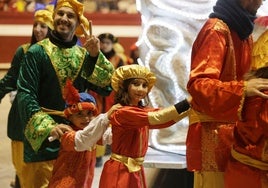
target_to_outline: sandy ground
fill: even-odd
[[[10,107],[9,97],[7,94],[2,100],[0,104],[0,124],[1,128],[0,135],[0,184],[2,188],[9,188],[10,186],[10,181],[14,179],[15,174],[13,166],[11,159],[11,144],[10,140],[7,136],[7,118]]]

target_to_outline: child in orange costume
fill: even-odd
[[[100,188],[116,187],[139,188],[146,188],[145,176],[143,166],[144,157],[148,148],[149,129],[157,129],[169,127],[186,116],[190,106],[187,100],[185,100],[169,107],[160,109],[145,107],[144,103],[143,103],[154,84],[156,80],[156,78],[150,70],[143,66],[135,64],[127,65],[117,68],[113,74],[111,82],[113,88],[116,93],[115,97],[115,102],[120,104],[123,106],[111,115],[110,122],[112,126],[112,143],[111,148],[112,152],[111,157],[104,165],[100,180]]]
[[[64,92],[67,106],[62,115],[63,115],[71,122],[70,125],[74,131],[65,132],[60,139],[61,145],[58,158],[55,162],[51,179],[48,188],[61,187],[71,187],[78,188],[85,187],[89,188],[92,184],[96,159],[96,154],[95,145],[98,140],[100,140],[106,129],[109,124],[109,117],[115,108],[113,107],[106,113],[97,115],[96,103],[94,97],[87,93],[80,93],[73,87],[68,80]],[[51,133],[52,137],[57,137],[57,135],[53,135],[53,129]]]

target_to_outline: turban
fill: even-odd
[[[52,16],[53,12],[53,6],[51,5],[52,6],[47,6],[46,9],[41,9],[36,11],[34,15],[34,21],[36,21],[46,24],[52,31],[53,29],[53,20]]]

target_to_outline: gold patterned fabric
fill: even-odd
[[[58,48],[55,44],[51,43],[49,39],[46,39],[38,43],[44,48],[44,49],[49,57],[54,68],[60,83],[61,88],[63,91],[67,78],[71,80],[72,82],[77,77],[82,67],[86,52],[86,50],[77,46],[75,46],[72,48],[67,48],[61,49],[63,48]]]
[[[25,135],[28,139],[31,145],[34,150],[38,150],[46,137],[48,137],[50,133],[50,131],[55,125],[56,127],[56,122],[47,114],[43,112],[39,112],[35,114],[34,114],[28,123],[28,124],[25,130]]]

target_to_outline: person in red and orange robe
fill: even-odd
[[[268,89],[268,81],[259,79],[255,80],[249,80],[246,86],[243,79],[244,74],[248,72],[250,68],[252,47],[253,43],[252,34],[256,12],[261,5],[263,1],[239,0],[217,0],[216,4],[213,8],[213,11],[199,33],[192,47],[191,66],[190,78],[187,85],[187,89],[192,98],[191,106],[192,110],[189,116],[190,123],[186,143],[186,151],[187,169],[194,172],[194,187],[210,188],[215,187],[220,188],[224,188],[224,173],[227,162],[230,156],[230,150],[233,143],[233,128],[236,121],[240,119],[240,113],[246,96],[262,95],[264,97],[260,91],[258,84],[265,84]]]

